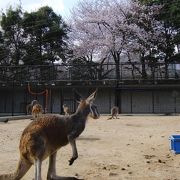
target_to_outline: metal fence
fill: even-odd
[[[85,80],[102,80],[106,79],[111,80],[115,79],[122,80],[127,80],[125,79],[133,80],[137,80],[150,79],[148,80],[179,79],[180,77],[180,64],[170,64],[169,63],[167,67],[164,63],[157,63],[152,66],[148,64],[143,65],[139,63],[121,63],[119,66],[119,73],[117,76],[117,68],[115,64],[109,63],[108,64],[78,65],[38,65],[39,66],[34,65],[30,65],[26,66],[22,65],[18,66],[0,66],[0,82],[40,82],[38,81],[45,82],[63,80],[65,81],[74,80],[80,81]]]
[[[74,112],[76,106],[76,102],[72,91],[73,87],[82,89],[83,93],[87,92],[94,88],[99,87],[101,90],[98,97],[98,102],[101,108],[101,112],[109,114],[111,105],[118,105],[122,113],[151,113],[180,112],[179,106],[180,102],[180,64],[171,64],[157,63],[153,65],[136,63],[121,63],[119,66],[118,76],[117,73],[117,65],[110,63],[106,64],[78,65],[42,65],[34,66],[36,65],[23,66],[25,65],[17,66],[0,66],[0,99],[1,97],[0,106],[1,106],[0,115],[7,115],[26,114],[26,105],[32,101],[30,100],[37,99],[45,108],[48,103],[48,112],[62,113],[62,104],[68,104]],[[30,84],[33,92],[41,92],[47,89],[48,91],[48,100],[44,94],[40,95],[29,93],[28,88],[29,83]],[[139,92],[135,92],[136,89]]]

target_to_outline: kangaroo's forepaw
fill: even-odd
[[[77,158],[78,157],[72,157],[69,161],[69,165],[72,165]]]

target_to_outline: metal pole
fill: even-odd
[[[176,95],[174,98],[174,108],[175,114],[177,112],[176,105]]]
[[[12,113],[11,111],[13,117],[14,115],[14,81],[13,81],[12,94],[12,103],[11,101],[12,108],[11,106],[12,109]]]
[[[133,96],[132,98],[133,94],[132,96],[132,91],[130,91],[130,95],[131,107],[131,113],[133,113],[133,104],[132,106],[133,100]]]
[[[154,113],[154,90],[152,90],[152,113]]]
[[[111,104],[111,89],[109,87],[109,112],[110,114]]]
[[[50,106],[51,112],[52,114],[53,110],[53,97],[52,88],[50,88],[50,96],[49,94],[50,98],[50,99],[51,104],[50,102],[51,106],[50,104],[51,108]]]
[[[63,87],[60,91],[60,106],[61,112],[60,112],[62,115],[63,111],[62,106],[64,102],[63,93]]]

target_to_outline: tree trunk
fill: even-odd
[[[141,57],[141,61],[142,73],[142,79],[147,79],[146,66],[145,60],[144,57],[144,53]]]
[[[119,80],[121,79],[120,72],[120,53],[118,52],[112,52],[112,53],[116,67],[115,70],[116,68],[116,79]]]
[[[165,79],[168,79],[169,77],[168,71],[168,67],[167,56],[165,59]]]

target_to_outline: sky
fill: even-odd
[[[42,6],[46,6],[47,5],[53,8],[54,11],[58,14],[63,15],[61,16],[65,19],[69,17],[67,16],[70,16],[70,11],[73,7],[76,3],[77,5],[78,0],[0,0],[0,11],[4,11],[3,12],[10,6],[15,7],[21,3],[19,2],[21,2],[23,10],[27,11],[29,12],[34,11],[38,9]]]

